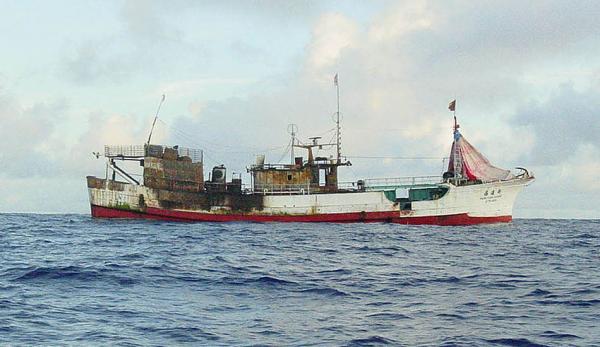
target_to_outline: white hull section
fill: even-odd
[[[384,192],[375,192],[334,193],[302,195],[277,195],[265,196],[263,200],[264,207],[261,213],[272,214],[324,214],[341,213],[364,212],[378,212],[399,210],[397,203],[386,199]]]
[[[437,200],[412,202],[412,211],[408,211],[402,215],[415,217],[426,216],[438,216],[447,215],[466,214],[471,217],[485,217],[512,216],[514,203],[518,195],[526,185],[530,183],[531,179],[516,179],[508,181],[503,181],[473,185],[461,186],[446,185],[452,188],[441,198]]]

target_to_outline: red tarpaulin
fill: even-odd
[[[454,173],[454,156],[459,155],[459,161],[462,162],[462,169],[461,176],[470,180],[493,181],[510,179],[514,177],[509,170],[505,170],[494,166],[478,151],[456,130],[449,161],[448,171]],[[458,153],[454,152],[458,146]]]

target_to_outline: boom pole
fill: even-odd
[[[160,102],[157,109],[152,125],[147,142],[148,146],[150,144],[151,138],[156,121],[159,114],[160,109],[162,105],[165,100],[165,94],[163,94]]]

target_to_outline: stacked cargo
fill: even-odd
[[[165,147],[164,149],[160,146],[151,146],[154,148],[148,148],[144,162],[144,185],[151,188],[166,190],[192,192],[200,192],[204,190],[203,166],[202,162],[193,163],[191,157],[185,156],[180,156],[176,148]]]

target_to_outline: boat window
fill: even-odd
[[[399,198],[409,198],[409,189],[405,188],[397,188],[395,192],[396,192],[396,197]]]

